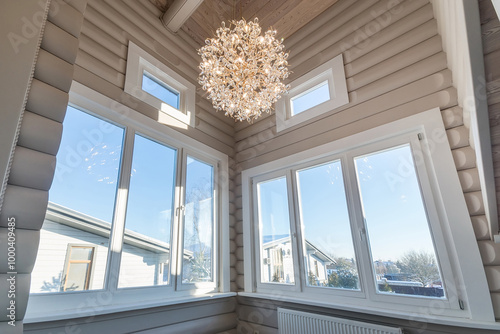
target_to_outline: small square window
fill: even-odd
[[[126,73],[124,89],[125,92],[146,103],[158,110],[192,127],[195,127],[195,106],[196,90],[195,85],[170,68],[163,62],[148,53],[132,42],[129,42]]]
[[[174,108],[179,109],[180,93],[170,87],[159,79],[155,77],[148,72],[144,71],[142,81],[142,90],[150,94],[166,103]]]
[[[310,109],[320,104],[330,100],[330,95],[328,81],[325,81],[320,84],[292,98],[291,99],[291,116],[294,116],[302,112]]]
[[[291,87],[290,91],[279,100],[276,104],[276,124],[278,132],[301,123],[349,103],[342,53],[334,58],[290,83]]]

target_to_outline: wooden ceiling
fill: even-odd
[[[339,0],[204,0],[203,2],[183,25],[181,29],[194,39],[200,46],[205,44],[204,42],[206,38],[213,37],[223,21],[227,23],[234,19],[244,18],[248,21],[257,17],[261,26],[265,32],[271,27],[277,30],[277,37],[285,39],[309,22],[329,7]],[[153,3],[161,10],[165,12],[174,0],[149,0]]]

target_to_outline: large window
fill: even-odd
[[[227,183],[218,181],[218,176],[227,166],[227,156],[180,134],[166,135],[166,128],[147,118],[127,110],[127,117],[123,117],[124,108],[116,112],[75,94],[67,111],[60,150],[57,157],[56,174],[49,195],[49,205],[41,234],[39,250],[31,281],[30,314],[47,312],[53,308],[55,313],[77,308],[84,311],[86,301],[107,296],[102,309],[113,307],[121,309],[128,304],[134,305],[202,294],[228,291],[228,282],[219,265],[228,264],[228,247],[220,241],[222,236],[227,236],[227,204],[221,204],[221,198],[227,195]],[[86,88],[75,85],[84,92],[93,92]],[[53,305],[45,309],[40,305]]]
[[[294,266],[291,245],[292,244],[289,220],[289,213],[286,177],[280,177],[278,178],[257,183],[258,205],[258,211],[260,231],[260,244],[261,282],[269,283],[294,284]]]
[[[411,148],[409,144],[400,146],[394,147],[360,156],[354,158],[357,180],[370,249],[371,258],[375,272],[377,292],[436,297],[445,297],[445,288],[438,264],[427,216],[417,175]]]
[[[350,224],[349,216],[343,178],[341,161],[337,160],[301,169],[296,172],[298,192],[298,201],[302,231],[302,248],[305,259],[305,273],[307,277],[306,284],[310,286],[319,286],[332,288],[353,289],[359,289],[359,280]]]
[[[478,319],[487,302],[472,297],[470,291],[489,292],[483,276],[479,279],[463,268],[474,266],[473,261],[464,262],[464,258],[473,255],[480,264],[479,253],[470,227],[470,221],[438,109],[412,117],[247,170],[242,172],[244,213],[243,211],[245,245],[251,249],[245,253],[245,269],[256,271],[245,280],[245,293],[259,293],[315,303],[379,313],[416,314],[470,318],[472,313]],[[456,242],[460,248],[449,247]],[[470,234],[460,233],[467,228]]]

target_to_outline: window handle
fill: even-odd
[[[180,206],[176,209],[176,215],[179,216],[180,216],[182,210],[182,214],[183,213],[185,212],[185,207],[186,206],[182,205]]]
[[[361,241],[363,241],[364,243],[366,234],[366,230],[364,227],[359,229],[359,233]]]

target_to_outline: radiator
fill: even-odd
[[[404,332],[399,328],[391,327],[333,317],[298,311],[280,308],[278,308],[278,333],[283,334],[401,334]]]

